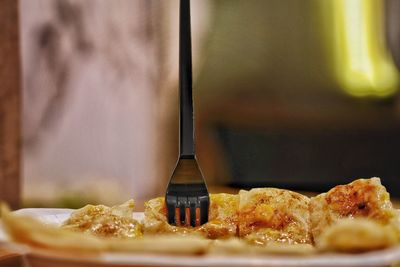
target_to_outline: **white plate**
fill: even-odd
[[[139,254],[125,253],[102,253],[97,257],[86,260],[103,264],[115,266],[121,265],[128,266],[157,266],[161,267],[170,266],[184,266],[207,267],[212,266],[225,267],[254,266],[261,267],[284,266],[389,266],[400,261],[400,247],[361,254],[324,254],[309,256],[283,256],[279,255],[253,256],[236,256],[232,255],[226,256],[207,255],[203,256],[178,256]],[[73,210],[65,209],[22,209],[15,212],[19,214],[29,215],[37,218],[45,223],[59,224],[68,218]],[[22,250],[31,254],[30,257],[55,258],[62,260],[63,256],[59,254],[56,256],[50,253],[37,250],[28,250]],[[68,255],[64,260],[83,262],[85,259],[81,257]],[[138,212],[133,215],[138,220],[143,220],[143,213]],[[6,241],[5,236],[3,235],[0,226],[0,240]]]

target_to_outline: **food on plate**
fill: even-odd
[[[257,188],[249,191],[241,190],[239,193],[239,236],[244,239],[252,243],[260,245],[265,245],[271,243],[283,243],[288,245],[301,244],[311,244],[311,235],[309,227],[309,198],[303,195],[287,190],[272,188]]]
[[[383,225],[371,220],[363,218],[347,218],[339,220],[334,224],[330,226],[324,231],[322,233],[318,240],[317,245],[319,249],[329,251],[352,252],[359,252],[371,250],[375,250],[395,246],[398,240],[395,230],[389,225]]]
[[[145,203],[145,218],[143,222],[143,226],[145,234],[174,233],[186,235],[189,234],[197,234],[212,239],[217,239],[233,237],[237,235],[237,229],[238,217],[237,213],[238,209],[238,196],[230,194],[220,193],[218,194],[211,194],[210,199],[209,220],[207,223],[197,227],[172,226],[167,223],[166,212],[166,207],[164,199],[161,197],[152,199]]]
[[[60,228],[59,226],[46,224],[31,216],[15,214],[9,211],[5,205],[1,205],[1,216],[3,225],[6,231],[12,240],[16,242],[30,245],[36,247],[43,248],[64,249],[74,251],[103,251],[107,248],[104,243],[99,241],[99,239],[91,235],[83,235],[80,233]]]
[[[337,186],[327,192],[311,198],[288,190],[272,188],[258,188],[247,191],[242,189],[238,194],[210,194],[209,222],[198,227],[180,226],[172,226],[167,223],[164,198],[154,198],[145,203],[144,219],[140,221],[133,218],[134,202],[130,200],[119,206],[112,207],[88,205],[76,211],[61,225],[47,225],[34,218],[13,213],[3,206],[1,208],[3,225],[12,240],[36,247],[90,252],[109,251],[142,252],[198,255],[207,253],[216,254],[311,254],[318,251],[359,252],[375,250],[400,245],[400,220],[399,211],[393,208],[388,192],[381,184],[379,178],[357,179],[349,184]]]
[[[159,253],[193,255],[204,254],[208,249],[210,245],[210,240],[193,236],[158,236],[135,238],[109,238],[101,237],[91,234],[85,234],[63,227],[57,225],[45,224],[38,220],[29,216],[16,214],[11,212],[4,205],[0,206],[2,221],[6,231],[13,241],[29,245],[33,247],[45,249],[55,249],[82,253],[112,251],[142,253]]]
[[[136,238],[142,236],[142,224],[133,218],[134,204],[134,200],[129,200],[121,205],[112,207],[108,207],[103,205],[88,205],[72,213],[70,217],[62,226],[63,228],[81,232],[89,233],[101,237],[132,238]]]
[[[345,185],[339,185],[328,191],[315,197],[311,198],[310,207],[311,229],[314,241],[317,246],[329,247],[331,240],[328,236],[336,236],[345,235],[348,240],[348,244],[352,246],[354,250],[368,250],[369,245],[371,250],[377,247],[387,247],[394,243],[388,240],[385,246],[380,240],[378,245],[371,241],[371,236],[378,234],[385,235],[384,231],[390,231],[394,234],[394,238],[398,239],[398,234],[399,228],[398,224],[399,218],[398,211],[394,209],[390,200],[389,194],[381,183],[379,178],[372,178],[370,179],[359,179]],[[369,236],[355,231],[348,231],[349,225],[356,229],[365,229],[368,227],[378,233],[373,233]],[[355,220],[350,223],[347,221],[341,224],[341,220],[346,219],[351,219],[362,218],[365,220]],[[325,234],[328,230],[329,235]],[[371,223],[364,223],[367,221]]]

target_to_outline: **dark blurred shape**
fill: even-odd
[[[203,127],[221,148],[221,159],[215,158],[225,169],[216,167],[215,180],[221,180],[228,172],[227,184],[239,187],[270,186],[312,191],[324,191],[335,185],[348,182],[357,178],[380,177],[393,195],[400,196],[400,171],[397,154],[400,148],[400,126],[398,102],[399,74],[384,36],[386,29],[384,18],[390,22],[391,31],[397,33],[400,23],[384,13],[386,1],[355,0],[299,1],[237,1],[218,1],[214,6],[215,18],[212,34],[209,38],[205,62],[196,84],[199,112]],[[200,142],[207,134],[200,136]],[[202,155],[207,155],[204,148]]]
[[[312,132],[261,133],[240,131],[220,128],[219,132],[232,173],[232,178],[229,184],[234,187],[245,188],[267,186],[288,188],[293,190],[316,191],[325,191],[338,184],[346,183],[357,178],[366,178],[378,176],[383,177],[386,185],[394,195],[400,196],[400,191],[394,189],[400,187],[398,158],[389,151],[400,151],[400,129],[390,132],[379,131],[366,133],[362,131],[316,133]]]

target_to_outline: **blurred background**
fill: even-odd
[[[267,0],[191,0],[196,144],[200,164],[209,185],[214,191],[259,186],[271,186],[298,190],[322,192],[335,185],[363,177],[379,176],[393,196],[400,196],[400,101],[398,92],[400,87],[400,1],[394,0]],[[178,155],[178,0],[133,0],[19,0],[22,95],[22,197],[24,206],[79,207],[88,203],[116,204],[132,197],[139,202],[163,194]]]

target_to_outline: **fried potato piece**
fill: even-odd
[[[159,233],[175,233],[183,235],[200,235],[210,239],[225,238],[236,236],[237,228],[237,222],[238,218],[237,214],[238,206],[238,196],[230,194],[221,193],[219,194],[210,194],[209,221],[201,226],[195,227],[172,226],[167,223],[165,200],[161,197],[153,199],[145,203],[145,218],[143,223],[144,229],[144,234],[148,233],[152,234]]]
[[[321,235],[318,242],[318,249],[323,250],[345,252],[360,252],[381,249],[393,246],[397,243],[396,233],[393,228],[388,225],[385,226],[369,219],[361,218],[347,218],[338,220],[336,223],[328,227]]]
[[[62,225],[63,228],[95,235],[101,237],[133,238],[137,238],[142,236],[142,226],[137,220],[133,219],[134,204],[134,200],[129,200],[121,205],[112,207],[108,207],[103,205],[88,205],[72,213],[70,218]]]
[[[271,188],[257,188],[249,191],[241,190],[239,193],[239,236],[245,240],[253,244],[264,245],[270,245],[278,243],[287,245],[302,244],[311,244],[311,234],[309,228],[309,211],[308,206],[309,202],[309,198],[300,194],[287,190]]]
[[[29,216],[18,215],[10,212],[3,204],[0,207],[3,225],[8,235],[13,241],[29,245],[33,247],[49,249],[84,253],[88,253],[110,251],[141,253],[181,254],[184,255],[196,255],[205,253],[208,249],[211,241],[206,239],[193,236],[154,236],[135,239],[105,238],[92,235],[84,234],[54,225],[45,224],[34,218]]]
[[[310,202],[311,228],[315,244],[319,246],[321,234],[327,230],[329,226],[336,224],[340,219],[349,218],[365,218],[381,225],[392,225],[397,237],[399,227],[394,224],[398,222],[398,213],[393,209],[389,194],[381,183],[379,178],[372,178],[370,179],[359,179],[345,185],[340,185],[335,187],[327,192],[312,198]],[[377,246],[370,243],[371,249]]]

